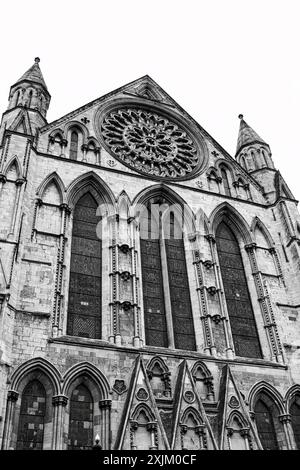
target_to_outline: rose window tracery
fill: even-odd
[[[116,157],[126,164],[141,172],[160,177],[176,178],[177,177],[185,177],[196,170],[199,165],[199,157],[197,147],[194,141],[180,125],[163,116],[149,110],[124,108],[110,112],[104,119],[102,123],[101,130],[102,136],[106,144]]]

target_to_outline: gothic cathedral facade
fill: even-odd
[[[51,98],[36,57],[34,64],[10,89],[8,109],[3,113],[0,132],[0,449],[91,449],[96,439],[104,449],[217,449],[300,449],[300,219],[295,198],[278,170],[274,168],[270,147],[246,122],[241,114],[236,156],[232,157],[149,76],[142,77],[50,123],[45,119]]]

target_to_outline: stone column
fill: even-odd
[[[249,438],[250,430],[249,428],[244,428],[240,430],[240,435],[244,438],[246,450],[251,450]]]
[[[283,363],[282,347],[274,314],[271,302],[266,283],[258,267],[255,251],[256,249],[256,243],[251,244],[244,246],[248,254],[250,261],[252,273],[254,280],[262,315],[264,321],[264,325],[269,343],[272,356],[277,362]]]
[[[111,437],[110,433],[111,427],[111,406],[112,402],[108,399],[104,399],[99,402],[99,407],[101,411],[100,422],[101,420],[101,444],[103,449],[105,450],[109,450],[111,446]]]
[[[157,434],[157,423],[155,422],[149,422],[147,425],[147,430],[151,435],[151,443],[150,450],[156,450],[158,449]]]
[[[87,162],[87,157],[86,159],[88,149],[88,145],[87,144],[83,144],[81,147],[81,149],[83,153],[83,157],[82,161]]]
[[[132,249],[131,253],[132,257],[131,261],[132,271],[132,280],[133,298],[134,320],[134,334],[133,343],[134,347],[140,347],[142,342],[141,335],[140,307],[139,302],[139,287],[138,264],[138,252],[136,248],[136,243],[135,230],[137,226],[136,220],[133,218],[129,218],[127,222],[130,226],[130,236],[133,249]]]
[[[3,432],[3,440],[2,449],[5,450],[9,450],[13,425],[14,416],[15,412],[15,406],[19,396],[19,393],[13,390],[8,390],[7,401],[6,414]]]
[[[118,221],[118,215],[116,214],[111,216],[107,217],[107,222],[110,226],[108,231],[112,234],[111,238],[111,242],[109,247],[110,257],[110,272],[109,274],[111,290],[110,315],[110,319],[111,323],[109,341],[116,344],[121,345],[120,327],[119,314],[120,305],[119,284],[119,247],[117,243],[117,234],[116,225]],[[124,250],[126,245],[121,245]],[[130,248],[127,244],[126,247]]]
[[[4,174],[0,174],[0,196],[1,198],[2,189],[7,180],[6,176]]]
[[[43,202],[41,198],[37,198],[35,202],[34,212],[33,217],[32,232],[31,236],[31,240],[35,239],[37,231],[36,224],[36,223],[38,219],[39,208],[42,206]]]
[[[289,414],[284,414],[279,416],[279,421],[282,423],[286,440],[287,446],[289,450],[297,450],[296,441],[295,443],[294,434],[291,425],[291,415]]]
[[[53,427],[52,446],[52,450],[63,450],[63,438],[64,422],[65,408],[68,402],[68,398],[64,395],[57,395],[52,397],[52,403],[54,408]]]
[[[138,423],[135,421],[131,421],[130,424],[130,444],[131,450],[137,450],[136,439],[136,431],[138,428]]]
[[[226,346],[226,354],[229,359],[232,359],[234,355],[233,341],[232,337],[231,332],[227,307],[223,286],[222,277],[220,273],[220,269],[217,263],[217,258],[216,241],[214,235],[209,234],[205,237],[208,239],[210,246],[214,271],[216,282],[216,287],[218,295],[220,308],[221,312],[221,320],[223,324],[224,333]]]
[[[196,433],[199,437],[200,449],[207,449],[207,438],[206,429],[205,425],[202,424],[195,427],[195,431]]]
[[[101,165],[101,148],[97,146],[96,149],[96,163],[97,165]]]
[[[68,141],[65,139],[63,139],[61,143],[62,145],[62,152],[61,156],[64,157],[66,157],[66,149],[68,145]]]
[[[204,278],[202,264],[199,249],[193,251],[194,264],[196,273],[197,291],[199,303],[200,311],[200,316],[202,324],[204,340],[204,352],[210,355],[216,354],[216,348],[214,343],[214,339],[212,331],[211,320],[208,310],[207,291],[204,285]]]
[[[62,291],[63,275],[64,262],[65,250],[65,243],[66,239],[65,236],[67,215],[71,212],[67,204],[61,204],[60,208],[61,212],[61,225],[60,230],[58,251],[57,258],[57,262],[55,283],[54,306],[54,311],[52,327],[52,333],[54,337],[62,333],[61,310],[61,304],[63,295]]]
[[[14,234],[17,216],[18,211],[19,207],[19,203],[21,194],[21,188],[24,182],[25,182],[24,178],[18,178],[15,183],[17,187],[17,191],[16,196],[14,203],[14,207],[12,219],[10,228],[9,235],[13,236]]]

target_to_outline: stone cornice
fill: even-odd
[[[242,358],[240,357],[233,359],[220,358],[206,355],[202,353],[198,352],[178,350],[171,350],[167,348],[163,348],[147,346],[138,349],[138,348],[119,346],[107,342],[103,340],[91,339],[68,336],[60,336],[62,337],[48,338],[49,343],[68,345],[71,347],[80,347],[95,348],[99,350],[105,350],[120,351],[137,356],[141,354],[150,355],[158,355],[182,358],[183,352],[186,359],[192,359],[223,364],[241,365],[249,367],[253,366],[254,367],[271,368],[288,370],[288,365],[277,363],[262,359],[256,359]]]

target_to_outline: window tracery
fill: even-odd
[[[186,263],[184,243],[182,229],[172,211],[168,212],[165,218],[160,210],[158,217],[152,216],[149,207],[141,216],[141,229],[140,233],[142,274],[143,278],[144,312],[145,318],[146,344],[153,346],[172,347],[179,349],[196,350],[193,319]],[[185,327],[183,331],[182,327],[183,323]]]
[[[234,234],[225,222],[221,222],[216,233],[216,242],[221,272],[231,329],[236,355],[247,357],[262,357],[255,320],[242,259],[239,246]]]
[[[138,171],[154,176],[170,178],[185,177],[195,172],[201,164],[196,143],[192,137],[182,128],[180,124],[153,111],[136,108],[125,108],[110,112],[103,120],[101,128],[102,135],[106,144],[116,157],[126,164]]]

